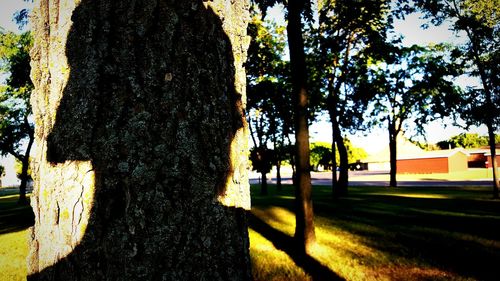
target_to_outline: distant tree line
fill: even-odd
[[[450,139],[441,141],[436,144],[440,149],[459,148],[473,148],[488,147],[489,143],[489,136],[481,136],[476,133],[464,133],[451,137]],[[496,134],[495,137],[495,142],[496,144],[500,143],[500,135]]]

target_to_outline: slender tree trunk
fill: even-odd
[[[340,163],[340,167],[338,184],[339,190],[339,196],[343,196],[347,195],[348,189],[348,157],[347,150],[343,141],[343,139],[340,133],[340,131],[337,131],[337,136],[336,141],[339,153]]]
[[[332,160],[333,164],[332,179],[332,193],[334,198],[338,198],[347,194],[347,181],[348,179],[343,171],[348,171],[344,165],[343,160],[343,156],[347,157],[347,153],[341,136],[339,130],[337,119],[337,113],[335,109],[336,105],[333,103],[333,107],[329,110],[332,129]],[[339,152],[339,166],[337,164],[336,150],[340,151]],[[339,175],[337,177],[337,167],[339,167]]]
[[[276,163],[276,170],[277,186],[277,190],[280,191],[282,190],[281,173],[280,168],[281,170],[281,160],[278,160]]]
[[[396,130],[391,129],[391,125],[389,125],[389,140],[390,162],[390,182],[389,186],[392,187],[397,187],[397,182],[396,178],[397,170],[397,135],[395,131]]]
[[[243,66],[248,42],[246,32],[249,15],[247,2],[218,0],[145,1],[78,0],[58,1],[40,0],[34,10],[33,22],[35,43],[32,52],[32,77],[35,87],[32,100],[35,121],[34,192],[31,202],[35,215],[35,226],[31,228],[28,267],[28,280],[251,280],[249,245],[245,209],[250,207],[247,167],[248,134],[246,121],[243,115],[245,103],[245,75]]]
[[[305,253],[309,252],[311,247],[315,242],[314,218],[311,194],[310,157],[308,119],[308,96],[306,83],[307,79],[307,73],[305,61],[304,44],[302,34],[301,14],[304,6],[304,0],[289,1],[287,6],[288,12],[288,23],[287,27],[290,56],[292,83],[294,96],[295,110],[296,164],[296,220],[295,237]]]
[[[28,131],[29,139],[27,147],[24,156],[20,160],[22,164],[22,168],[20,177],[21,179],[19,190],[20,189],[18,204],[22,205],[29,204],[26,196],[27,185],[29,177],[28,172],[29,167],[30,163],[30,156],[32,147],[34,140],[34,134],[33,129],[30,124],[26,115],[24,119],[24,124]]]
[[[267,173],[265,172],[261,172],[261,195],[267,195],[268,193],[267,175]]]
[[[496,159],[496,152],[495,133],[493,127],[491,123],[487,123],[488,132],[489,142],[491,158],[491,163],[493,179],[493,198],[498,199],[499,197],[499,184],[498,167]]]

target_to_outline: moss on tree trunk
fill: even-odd
[[[247,128],[243,114],[245,106],[245,74],[242,65],[246,58],[248,10],[248,1],[217,0],[213,1],[189,0],[179,1],[41,0],[35,9],[33,21],[35,43],[32,53],[32,76],[35,86],[32,102],[36,125],[34,152],[34,192],[32,203],[36,219],[32,229],[28,262],[29,280],[250,280],[249,244],[245,212],[250,206],[247,166]]]

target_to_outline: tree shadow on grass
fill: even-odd
[[[345,280],[327,267],[325,266],[309,255],[305,254],[295,245],[296,241],[291,237],[275,229],[250,212],[247,212],[249,224],[249,227],[260,234],[272,243],[278,249],[283,251],[288,254],[291,259],[308,274],[312,277],[313,280]]]
[[[17,205],[18,196],[5,196],[0,198],[0,235],[20,231],[26,229],[34,224],[34,215],[30,205]]]
[[[315,215],[326,220],[330,226],[358,236],[364,245],[390,258],[390,265],[415,266],[419,268],[436,268],[449,273],[456,277],[471,278],[475,280],[499,280],[497,267],[500,262],[500,202],[492,200],[474,200],[481,197],[479,191],[474,189],[468,190],[445,188],[436,188],[424,193],[437,195],[442,194],[442,198],[407,197],[378,193],[374,193],[374,189],[353,192],[347,197],[332,202],[329,195],[329,187],[315,187],[314,192]],[[254,200],[252,205],[264,207],[272,204],[292,211],[293,200],[278,196]],[[398,189],[398,193],[419,196],[410,189]],[[418,276],[408,276],[408,279],[420,280]],[[270,194],[274,193],[270,185]],[[453,198],[456,194],[461,198]]]
[[[500,228],[498,217],[492,217],[493,212],[486,214],[494,209],[493,202],[482,202],[482,208],[473,200],[461,200],[418,198],[410,198],[383,196],[360,196],[366,200],[355,202],[341,199],[336,207],[329,204],[316,204],[316,215],[328,217],[336,227],[362,237],[366,245],[390,256],[400,259],[416,260],[420,263],[456,273],[462,276],[476,278],[480,280],[498,280],[498,275],[494,271],[500,259],[500,252],[498,247]]]

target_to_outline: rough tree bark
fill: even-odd
[[[287,27],[290,56],[292,82],[294,97],[295,110],[296,164],[295,184],[296,206],[296,220],[295,237],[305,253],[309,252],[311,247],[315,242],[315,236],[313,206],[311,194],[310,160],[308,118],[308,96],[306,83],[307,79],[307,73],[305,61],[304,44],[302,33],[301,13],[304,7],[304,0],[298,1],[289,1],[287,6],[288,12],[288,23]]]
[[[33,23],[35,42],[32,54],[32,76],[35,86],[32,102],[36,125],[33,169],[35,184],[32,205],[36,218],[31,232],[28,272],[31,280],[251,280],[248,237],[245,209],[249,209],[250,202],[247,169],[247,126],[243,116],[245,105],[245,75],[243,66],[249,41],[246,31],[249,15],[247,1],[155,0],[122,1],[102,0],[40,0],[34,11]]]

